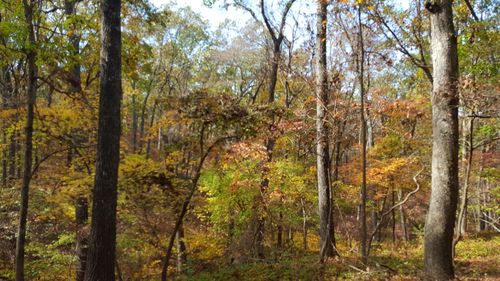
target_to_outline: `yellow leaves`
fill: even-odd
[[[11,118],[17,114],[18,112],[18,110],[16,109],[0,109],[0,119],[3,120],[7,120]]]

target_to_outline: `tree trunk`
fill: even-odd
[[[478,232],[480,232],[486,230],[486,223],[485,221],[486,219],[483,213],[483,208],[486,204],[486,194],[484,190],[484,181],[481,175],[483,174],[484,166],[484,154],[486,151],[486,146],[483,146],[481,152],[481,156],[480,156],[478,177],[477,184],[477,188],[476,186],[477,191],[476,195],[478,202],[478,206],[477,210],[478,214],[478,222],[479,220],[477,227]]]
[[[183,224],[182,221],[177,232],[176,238],[177,242],[177,256],[178,254],[177,261],[177,269],[178,273],[184,273],[185,271],[185,267],[184,267],[187,260],[186,247],[184,240],[184,231]]]
[[[93,194],[92,216],[87,265],[85,275],[85,281],[101,281],[115,280],[115,272],[116,222],[117,189],[117,183],[119,160],[119,149],[121,129],[121,101],[122,97],[121,76],[121,27],[120,18],[121,0],[101,0],[101,33],[102,43],[101,50],[99,115],[97,149],[96,167]]]
[[[316,139],[317,145],[316,149],[317,155],[317,180],[320,227],[319,231],[320,237],[320,262],[323,263],[326,257],[330,257],[334,255],[334,250],[331,238],[331,205],[330,190],[331,186],[330,177],[330,171],[328,127],[327,123],[329,98],[328,87],[326,52],[327,7],[327,1],[319,0],[317,4],[317,27],[316,50],[316,61],[315,65],[316,77]]]
[[[31,176],[33,145],[33,134],[34,112],[34,107],[36,102],[37,84],[36,50],[30,49],[27,54],[27,114],[25,130],[25,147],[23,168],[24,172],[22,181],[19,217],[19,222],[16,245],[15,260],[15,271],[16,281],[24,281],[24,259],[26,239],[26,228],[28,211],[29,197],[29,191]],[[33,47],[36,42],[33,21],[35,3],[23,0],[24,11],[26,23],[28,30],[28,40]]]
[[[303,218],[302,227],[303,248],[304,252],[307,251],[308,246],[307,243],[307,215],[304,202],[304,199],[301,198],[302,212],[302,220]]]
[[[365,108],[364,104],[365,100],[364,73],[364,56],[365,58],[362,25],[361,14],[362,4],[359,4],[358,9],[358,31],[359,57],[358,62],[359,74],[358,74],[360,93],[360,102],[361,106],[360,111],[362,158],[362,180],[360,196],[361,198],[360,211],[360,215],[361,255],[363,263],[367,263],[367,233],[366,210],[367,193],[366,182],[366,141],[366,131]]]
[[[73,58],[72,61],[69,72],[69,92],[73,93],[77,93],[81,92],[81,68],[80,64],[76,58]],[[75,57],[79,55],[80,36],[73,26],[69,36],[69,40],[71,47],[70,54]],[[65,6],[65,13],[66,17],[70,17],[76,15],[76,3],[82,0],[65,0],[64,4]]]
[[[137,107],[136,96],[134,95],[132,95],[132,149],[133,153],[136,153],[137,149],[137,139],[138,121]]]
[[[87,231],[85,227],[87,223],[88,219],[88,200],[84,197],[78,197],[76,201],[75,211],[76,231],[76,248],[77,262],[76,277],[76,281],[83,281],[86,267],[86,263],[88,250],[88,241],[87,237],[88,235]]]
[[[283,244],[283,215],[282,211],[279,211],[279,219],[277,227],[277,248],[282,248]],[[282,207],[282,203],[281,201],[281,205]]]
[[[458,192],[458,108],[459,101],[458,92],[458,61],[456,36],[453,24],[452,5],[452,0],[435,0],[426,2],[426,7],[431,14],[431,49],[433,65],[433,88],[432,99],[433,121],[432,177],[431,195],[425,230],[424,257],[424,266],[426,275],[430,278],[436,280],[446,280],[453,279],[454,275],[452,248]]]
[[[70,54],[73,56],[70,60],[69,72],[68,79],[68,92],[75,94],[82,92],[81,83],[81,66],[78,61],[77,56],[79,56],[79,49],[80,37],[75,27],[71,26],[68,38],[71,46]],[[67,166],[71,165],[75,153],[75,143],[76,141],[75,132],[70,132],[70,139],[68,143],[69,148],[67,152]],[[64,9],[65,15],[68,19],[76,14],[76,5],[79,0],[65,0],[64,5]]]
[[[466,168],[462,194],[457,222],[456,232],[453,244],[453,256],[455,256],[455,249],[456,245],[460,240],[466,231],[466,227],[468,198],[468,190],[472,164],[473,154],[473,139],[474,121],[474,117],[472,117],[469,124],[469,128],[468,143],[469,147],[467,151],[466,162]]]
[[[391,210],[392,224],[392,242],[395,243],[396,241],[396,218],[395,209],[393,209]],[[391,191],[392,195],[392,206],[396,205],[395,204],[395,191],[393,190]]]
[[[10,86],[10,80],[9,71],[7,67],[2,68],[1,79],[1,83],[3,86],[1,91],[2,99],[2,108],[5,110],[9,108],[9,97],[11,94],[12,90]],[[7,130],[7,124],[2,125],[2,143],[4,147],[2,154],[2,186],[5,187],[7,186],[8,178],[8,160],[7,162],[8,156],[7,149],[6,149],[8,142],[8,138],[6,128]]]
[[[410,237],[409,233],[408,233],[406,216],[405,214],[403,205],[402,204],[399,208],[400,214],[400,222],[403,234],[404,241],[409,241]],[[398,201],[401,201],[403,197],[403,192],[400,188],[398,191]]]
[[[153,106],[150,121],[150,126],[151,128],[154,123],[154,120],[156,112],[157,104],[157,100],[155,100]],[[147,144],[146,147],[146,159],[149,159],[150,157],[151,144],[151,140],[148,138]],[[143,128],[141,124],[141,132],[140,141],[142,144],[143,140]],[[141,123],[142,125],[142,120]],[[142,145],[141,146],[142,148]]]

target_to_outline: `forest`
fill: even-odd
[[[262,281],[289,280],[500,280],[500,64],[499,0],[45,0],[0,0],[0,280],[11,281],[239,280]]]

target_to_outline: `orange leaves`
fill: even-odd
[[[278,129],[282,130],[284,133],[293,132],[298,132],[304,130],[306,126],[304,121],[301,120],[297,121],[293,121],[283,120],[277,125]]]
[[[250,142],[239,142],[232,145],[229,150],[231,157],[236,160],[249,159],[258,159],[263,160],[266,156],[266,149],[264,145],[258,143]]]

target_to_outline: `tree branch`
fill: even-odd
[[[384,220],[384,218],[388,215],[394,210],[404,204],[409,200],[411,196],[418,192],[420,189],[420,184],[417,179],[420,174],[424,171],[425,167],[422,167],[420,171],[416,172],[418,173],[412,178],[416,185],[416,188],[412,191],[407,194],[403,200],[394,205],[385,212],[381,214],[380,220],[378,222],[376,226],[372,232],[368,243],[367,255],[369,255],[371,246],[371,244],[376,233],[382,224]]]
[[[472,5],[471,4],[469,0],[464,0],[464,1],[472,16],[475,20],[476,21],[480,21],[479,17],[477,15],[474,10]]]

